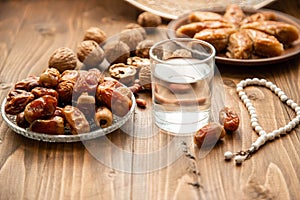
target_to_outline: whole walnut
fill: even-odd
[[[136,48],[136,56],[143,58],[150,58],[149,53],[150,48],[154,45],[154,41],[152,40],[144,40],[139,43],[138,44]]]
[[[162,21],[161,17],[152,13],[148,12],[144,12],[140,14],[137,19],[138,24],[142,26],[143,27],[155,27],[159,26],[162,22]]]
[[[92,40],[98,43],[99,44],[100,44],[105,41],[107,37],[105,32],[101,29],[97,27],[91,27],[89,28],[85,31],[85,32],[83,40]]]
[[[136,48],[139,43],[143,40],[144,40],[142,33],[139,30],[135,29],[126,29],[122,31],[121,32],[119,36],[119,40],[127,44],[130,50],[131,51],[135,51]]]
[[[77,56],[80,62],[84,63],[87,67],[95,67],[97,66],[103,61],[104,57],[104,52],[102,48],[98,45],[98,43],[92,40],[84,40],[86,41],[82,41],[77,47]]]
[[[125,43],[117,40],[118,41],[112,41],[108,43],[104,46],[105,57],[107,61],[111,64],[120,63],[125,63],[127,59],[130,55],[130,50],[129,46]]]
[[[48,63],[49,68],[55,68],[61,73],[66,70],[71,70],[75,69],[77,64],[77,60],[76,56],[73,51],[69,48],[65,47],[61,47],[54,51],[49,60]]]
[[[143,39],[146,39],[147,35],[146,30],[140,25],[136,23],[130,23],[126,25],[125,28],[126,29],[134,29],[140,31],[143,37]]]

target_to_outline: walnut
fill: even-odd
[[[85,40],[80,43],[77,48],[77,56],[80,62],[84,63],[87,67],[95,67],[97,66],[103,61],[104,57],[104,52],[102,48],[96,42],[92,40]]]
[[[108,43],[104,46],[105,56],[108,62],[112,64],[119,63],[125,63],[127,59],[130,55],[130,50],[129,46],[125,43],[121,41],[113,41]]]
[[[146,30],[140,25],[136,23],[130,23],[126,25],[125,29],[134,29],[140,31],[143,37],[143,39],[146,39],[147,35]]]
[[[142,67],[139,73],[139,76],[140,84],[143,88],[147,90],[151,90],[151,71],[150,64],[148,65],[146,65]]]
[[[84,36],[83,40],[92,40],[98,43],[99,45],[106,40],[107,37],[105,32],[101,29],[97,27],[90,27],[90,28],[86,30]]]
[[[49,60],[48,63],[49,68],[55,68],[61,73],[66,70],[71,70],[75,69],[77,64],[77,60],[76,56],[72,50],[66,47],[61,47],[54,51]]]
[[[143,58],[149,58],[150,56],[149,57],[149,52],[150,48],[154,45],[154,41],[152,40],[144,40],[139,43],[138,44],[136,48],[136,56]]]
[[[127,59],[127,64],[132,66],[135,67],[136,71],[137,69],[137,75],[139,74],[140,70],[143,66],[146,66],[150,65],[150,59],[146,58],[143,58],[136,56],[132,57],[131,57]]]
[[[123,63],[117,63],[119,64],[115,64],[111,66],[110,65],[109,72],[111,76],[112,77],[118,80],[122,83],[126,85],[132,85],[134,82],[136,73],[136,69],[132,66],[126,65]]]
[[[142,26],[143,27],[155,27],[159,26],[162,22],[162,21],[161,17],[152,13],[148,12],[144,12],[139,15],[137,20],[138,24]]]
[[[121,32],[119,36],[119,40],[127,44],[130,50],[131,51],[135,51],[136,48],[139,42],[141,42],[143,40],[143,36],[142,36],[141,32],[136,29],[130,29],[132,30],[126,29],[122,31]]]

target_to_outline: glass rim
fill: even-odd
[[[151,47],[149,51],[150,59],[156,60],[158,62],[165,64],[171,64],[166,61],[160,59],[156,57],[158,56],[154,56],[153,52],[158,46],[171,41],[186,42],[196,42],[202,45],[204,45],[210,48],[212,52],[210,54],[208,57],[202,60],[199,60],[195,63],[194,64],[200,63],[204,63],[214,58],[216,54],[216,51],[213,45],[205,41],[191,38],[170,38],[172,39],[167,39],[160,41],[156,43]],[[172,63],[172,65],[178,65],[173,63]],[[177,64],[180,65],[182,64]]]

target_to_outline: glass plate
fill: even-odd
[[[132,105],[128,113],[124,116],[123,117],[119,117],[115,115],[113,117],[113,124],[110,126],[106,128],[100,128],[96,130],[91,131],[91,132],[74,135],[53,135],[34,132],[20,127],[16,124],[16,115],[12,115],[6,114],[5,109],[6,99],[2,102],[1,109],[1,114],[3,119],[12,130],[17,133],[31,139],[48,142],[76,142],[80,141],[93,139],[107,134],[112,132],[124,125],[126,121],[128,121],[132,114],[135,108],[136,104],[135,98],[133,94],[132,95]]]
[[[247,7],[255,9],[261,8],[276,0],[187,0],[189,1],[183,0],[124,0],[132,5],[142,10],[151,12],[162,17],[169,19],[176,19],[184,13],[187,13],[197,9],[206,9],[214,7],[222,6],[226,6],[233,3],[239,5],[243,7]]]

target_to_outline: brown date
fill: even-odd
[[[43,87],[53,88],[57,86],[59,82],[60,76],[60,72],[55,68],[47,68],[40,76],[39,81],[40,85],[45,86]]]
[[[111,125],[112,125],[113,121],[113,115],[111,111],[106,107],[104,106],[100,106],[102,107],[97,108],[94,118],[96,125],[102,128],[105,128]]]
[[[72,81],[63,81],[59,83],[56,89],[57,93],[58,93],[59,99],[60,104],[65,105],[70,104],[72,100],[73,94],[74,82]]]
[[[54,113],[56,109],[57,105],[57,100],[55,97],[48,95],[44,95],[46,96],[43,96],[30,102],[25,108],[24,112],[25,116],[25,119],[30,123],[38,119],[46,119],[52,116]]]
[[[79,71],[77,70],[65,70],[61,75],[60,82],[67,81],[73,81],[75,83],[79,76]]]
[[[8,114],[15,115],[23,111],[24,111],[25,108],[27,104],[33,100],[34,100],[34,95],[30,92],[28,92],[24,90],[15,89],[10,92],[7,97],[7,101],[5,107],[5,112]]]
[[[103,83],[99,84],[97,88],[96,95],[97,100],[101,103],[103,103],[110,108],[113,113],[119,116],[123,116],[127,114],[130,109],[132,105],[132,101],[131,100],[128,96],[121,93],[120,91],[116,90],[116,87],[117,83],[112,84],[112,81],[104,81]]]
[[[42,97],[42,96],[46,95],[50,95],[56,98],[57,100],[58,98],[58,94],[56,90],[50,88],[40,87],[36,87],[32,89],[31,92],[35,97],[36,98]]]
[[[38,119],[32,122],[29,128],[32,131],[40,133],[51,134],[64,134],[65,130],[64,121],[63,117],[55,116],[49,119]]]
[[[204,147],[216,144],[218,140],[224,137],[226,133],[224,129],[220,124],[213,122],[212,122],[199,129],[194,136],[194,142],[199,148],[203,146]]]
[[[28,128],[30,125],[29,121],[28,123],[27,120],[25,118],[24,112],[20,112],[22,113],[17,114],[16,118],[16,122],[19,127],[24,128]]]
[[[84,115],[78,108],[68,105],[63,108],[63,111],[66,118],[66,120],[70,127],[72,134],[76,134],[85,133],[90,131],[90,126]]]
[[[96,107],[94,106],[96,105],[95,101],[95,97],[90,95],[87,94],[89,93],[83,92],[79,97],[77,101],[77,105],[76,106],[80,111],[84,113],[85,116],[88,120],[93,118],[94,116]]]
[[[29,92],[35,87],[39,86],[39,77],[34,76],[30,76],[20,81],[15,84],[14,88],[17,89],[25,90]]]
[[[233,132],[238,129],[239,125],[239,118],[237,114],[234,111],[227,107],[226,107],[222,109],[219,114],[219,122],[223,125],[225,130],[231,132]]]
[[[96,89],[99,83],[103,82],[103,76],[101,72],[98,69],[94,68],[87,71],[83,71],[83,70],[79,72],[79,76],[74,86],[74,93],[78,95],[77,96],[83,93],[83,92],[87,92],[89,94],[95,95]]]

